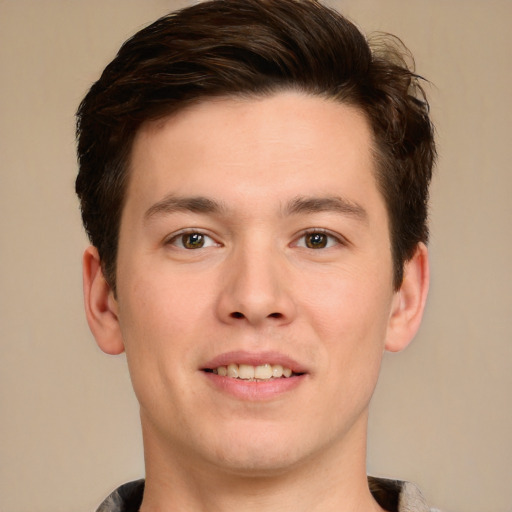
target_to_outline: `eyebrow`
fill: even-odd
[[[329,212],[335,212],[350,216],[362,221],[368,222],[368,212],[359,204],[341,197],[336,196],[318,197],[313,197],[299,196],[288,202],[284,210],[285,215],[290,215],[306,213]]]
[[[209,214],[222,213],[226,211],[226,207],[221,203],[212,199],[200,196],[185,197],[177,196],[170,194],[151,206],[145,213],[144,217],[146,221],[153,217],[160,214],[168,214],[176,212],[187,212]]]
[[[338,196],[317,197],[299,196],[287,202],[283,210],[284,216],[325,212],[332,212],[339,213],[353,217],[364,222],[368,222],[368,215],[366,210],[359,204]],[[224,203],[202,196],[196,196],[186,197],[170,194],[154,204],[145,212],[144,217],[146,221],[155,216],[163,214],[169,214],[177,212],[188,212],[206,214],[225,214],[228,210]]]

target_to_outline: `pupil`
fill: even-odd
[[[197,248],[201,248],[204,244],[204,237],[202,234],[198,233],[194,233],[190,234],[184,235],[183,240],[183,245],[187,248],[193,249]]]
[[[327,238],[325,234],[319,233],[313,233],[308,236],[307,239],[306,245],[310,248],[323,248],[326,246],[327,242]]]

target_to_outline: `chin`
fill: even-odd
[[[300,459],[296,451],[293,457],[288,453],[281,451],[278,453],[265,453],[257,447],[252,447],[244,453],[227,453],[216,459],[216,464],[219,468],[229,473],[233,473],[241,477],[273,477],[286,472],[299,463]]]
[[[268,432],[245,433],[249,436],[226,436],[230,441],[228,445],[221,443],[211,454],[214,460],[214,464],[228,472],[235,473],[240,476],[259,476],[263,477],[270,476],[275,476],[288,471],[292,468],[300,464],[303,460],[308,458],[309,453],[305,441],[293,436],[289,431],[285,433],[274,432],[273,434]]]

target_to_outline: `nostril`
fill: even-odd
[[[237,311],[230,313],[230,317],[234,319],[245,319],[246,317],[244,314],[238,311]],[[266,318],[271,318],[280,319],[285,318],[283,314],[278,312],[274,312],[266,316]]]

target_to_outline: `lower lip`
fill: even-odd
[[[299,386],[306,378],[305,374],[293,376],[286,378],[271,379],[266,381],[251,381],[227,377],[208,372],[203,372],[208,381],[217,389],[238,399],[249,401],[267,401],[279,397],[283,394],[291,391]]]

